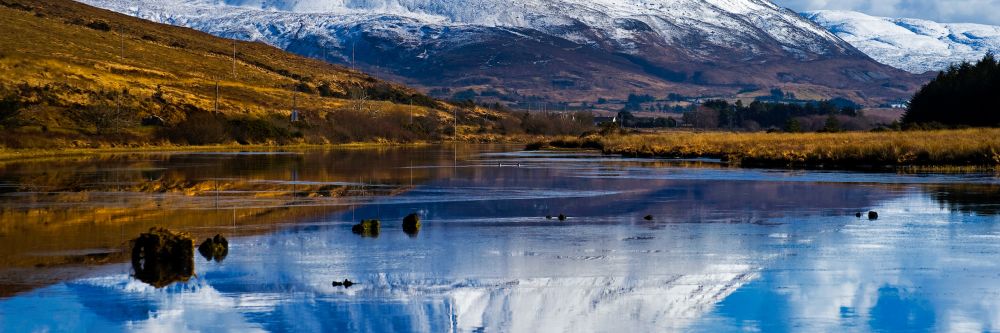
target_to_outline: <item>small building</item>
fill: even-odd
[[[617,117],[594,117],[594,123],[596,126],[600,126],[600,125],[609,123],[613,123],[617,122]]]

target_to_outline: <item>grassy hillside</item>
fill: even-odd
[[[4,36],[0,41],[0,148],[83,147],[162,144],[305,143],[372,141],[407,141],[437,139],[443,133],[453,133],[453,107],[433,100],[413,90],[319,61],[296,56],[260,43],[236,42],[187,29],[140,20],[66,0],[0,0],[0,23]],[[462,123],[484,125],[500,117],[478,111],[460,113]],[[164,119],[164,125],[142,126],[143,119],[154,116]],[[293,102],[301,115],[299,122],[291,123]]]

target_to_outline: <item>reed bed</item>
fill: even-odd
[[[1000,129],[963,129],[953,130],[889,132],[801,133],[743,133],[721,132],[690,132],[678,131],[642,134],[565,138],[549,141],[550,146],[568,148],[600,148],[604,153],[643,157],[704,157],[719,158],[731,164],[745,166],[829,167],[842,168],[921,167],[955,167],[980,169],[984,168],[993,169],[1000,165]]]

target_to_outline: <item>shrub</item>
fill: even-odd
[[[285,140],[292,136],[289,130],[276,126],[271,122],[267,120],[259,118],[242,118],[240,119],[233,119],[228,121],[229,129],[232,138],[241,144],[263,143],[273,140]]]
[[[186,119],[173,127],[164,129],[164,136],[171,141],[177,143],[186,143],[194,145],[199,145],[216,144],[225,142],[228,138],[225,120],[221,117],[207,112],[198,111],[188,114]]]
[[[21,104],[16,97],[9,96],[0,100],[0,126],[9,127],[17,125],[17,117],[19,116],[21,108]]]
[[[129,108],[124,106],[115,106],[105,103],[101,103],[96,105],[84,108],[78,112],[77,119],[81,125],[95,129],[94,133],[100,135],[106,135],[119,134],[136,124],[136,119],[135,112]]]
[[[109,23],[105,21],[101,20],[93,20],[95,21],[88,22],[85,26],[92,29],[102,31],[110,31],[111,27]]]

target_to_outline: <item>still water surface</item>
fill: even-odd
[[[1000,180],[994,174],[946,175],[773,170],[724,168],[711,161],[628,159],[585,153],[527,152],[504,146],[433,146],[374,150],[323,150],[281,153],[162,153],[109,155],[0,164],[0,331],[136,331],[577,332],[752,331],[775,332],[847,331],[852,332],[997,332],[1000,326]],[[196,257],[195,276],[159,289],[134,278],[125,252],[129,240],[152,226],[165,226],[203,238],[220,233],[230,238],[229,254],[221,263]],[[384,221],[379,238],[363,238],[351,233],[352,224],[369,217]],[[416,235],[404,234],[399,221],[413,211],[422,215],[423,229]],[[878,221],[855,218],[856,211],[879,211]],[[330,284],[345,278],[358,283],[348,289]],[[566,222],[545,217],[567,214]]]

